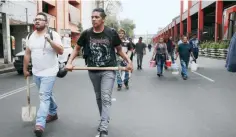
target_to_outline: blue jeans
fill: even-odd
[[[180,61],[182,69],[181,75],[184,77],[187,77],[188,75],[188,67],[189,61],[185,61],[181,59],[180,60]]]
[[[118,85],[122,85],[124,83],[122,82],[127,83],[129,79],[129,72],[127,71],[116,71],[117,79],[117,83]],[[121,63],[120,62],[120,66],[124,67],[128,65]],[[122,78],[122,76],[124,73],[124,78]],[[123,79],[125,80],[122,80]]]
[[[172,64],[176,63],[175,62],[174,55],[174,51],[173,51],[169,53],[169,55],[171,58]]]
[[[163,73],[163,69],[165,62],[166,58],[165,60],[165,55],[158,55],[156,56],[157,68],[157,72],[158,74],[162,74]]]
[[[39,108],[37,114],[36,121],[36,125],[39,125],[45,128],[47,115],[55,115],[57,112],[57,106],[55,102],[55,100],[52,93],[53,88],[56,78],[56,76],[43,77],[37,76],[34,75],[34,81],[36,84],[39,90],[39,94],[40,102]]]

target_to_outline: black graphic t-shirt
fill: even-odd
[[[128,42],[122,42],[121,46],[122,44],[122,48],[123,52],[125,52],[127,55],[128,51],[129,51],[133,49],[134,48],[132,44]],[[131,54],[130,58],[132,61],[133,57],[133,54]]]
[[[91,30],[82,32],[81,36],[80,37],[77,42],[78,45],[82,47],[89,46],[87,47],[89,52],[87,60],[88,65],[86,66],[91,67],[112,67],[116,66],[116,60],[115,47],[120,45],[121,43],[121,41],[116,31],[112,31],[111,28],[105,27],[103,32],[100,33],[96,33]]]

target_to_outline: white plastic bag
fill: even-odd
[[[198,67],[198,65],[194,62],[192,62],[191,65],[191,71],[197,71]]]
[[[174,62],[171,66],[173,76],[174,75],[178,75],[179,73],[179,68],[177,64],[175,63]]]

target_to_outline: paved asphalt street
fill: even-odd
[[[236,131],[235,129],[236,125],[236,87],[235,83],[236,79],[236,74],[227,72],[224,67],[224,61],[220,60],[201,58],[198,60],[200,67],[197,73],[190,72],[188,81],[185,81],[179,76],[174,76],[168,71],[164,72],[164,77],[158,78],[156,74],[156,68],[149,68],[149,61],[151,54],[149,53],[144,57],[143,70],[140,71],[136,70],[136,56],[134,59],[134,70],[130,84],[130,90],[116,91],[116,84],[113,93],[114,100],[112,108],[110,125],[109,130],[109,137],[236,137]],[[44,137],[94,137],[99,121],[99,116],[94,93],[87,71],[75,71],[68,74],[64,79],[57,79],[54,91],[57,103],[59,107],[58,110],[59,119],[56,121],[47,125]],[[34,123],[24,123],[21,119],[21,107],[26,105],[26,91],[24,90],[25,82],[23,76],[17,75],[16,72],[0,75],[0,137],[34,137],[33,131]],[[31,92],[32,100],[32,104],[38,108],[39,101],[36,87],[32,84]],[[76,60],[76,65],[84,65],[82,58]]]

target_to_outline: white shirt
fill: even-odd
[[[71,38],[69,37],[63,37],[62,42],[63,42],[63,46],[66,47],[71,47]]]
[[[37,36],[35,30],[31,35],[29,39],[29,41],[26,37],[27,48],[28,46],[31,51],[31,55],[32,65],[32,73],[36,76],[56,76],[58,71],[59,71],[58,60],[57,54],[53,48],[51,46],[46,40],[45,38],[44,35],[40,36]],[[62,45],[62,42],[60,37],[58,33],[54,31],[52,33],[53,37],[53,41],[58,44]],[[44,45],[45,41],[46,41],[46,45],[44,49]]]

